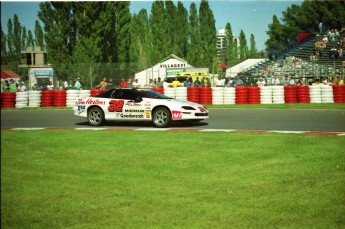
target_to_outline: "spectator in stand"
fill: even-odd
[[[341,46],[338,48],[339,58],[343,58],[344,57],[343,48]]]
[[[291,86],[295,86],[295,84],[296,84],[294,79],[291,75],[289,82],[290,87]]]
[[[298,80],[297,84],[298,86],[302,86],[305,85],[306,81],[305,83],[305,78],[301,78],[301,76]]]
[[[266,82],[262,79],[264,78],[260,77],[257,83],[257,84],[260,88],[260,86],[265,86],[266,84]]]
[[[283,81],[283,85],[286,86],[288,86],[290,81],[289,82],[288,75],[285,75],[285,77]]]
[[[235,81],[234,85],[237,86],[239,86],[244,85],[244,81],[243,83],[242,78],[241,80],[239,75],[238,75],[236,80]]]
[[[3,88],[4,93],[5,92],[9,92],[10,90],[10,84],[8,80],[5,80],[5,84]]]
[[[338,83],[336,84],[340,85],[344,85],[344,82],[342,78],[337,77],[338,79]]]
[[[206,78],[206,87],[212,87],[212,86],[211,82],[209,78]]]
[[[82,86],[80,82],[80,78],[78,77],[76,80],[74,87],[75,89],[80,90]]]
[[[177,77],[175,77],[175,79],[171,84],[171,85],[173,88],[180,87],[183,85],[181,82],[180,83]]]
[[[275,85],[274,86],[280,85],[280,81],[278,77],[276,76],[275,75],[271,81],[271,85]]]
[[[27,90],[24,82],[21,82],[21,85],[19,91],[21,92],[25,92]]]
[[[201,85],[201,81],[200,83],[199,77],[196,77],[196,79],[193,84],[195,88],[196,87],[200,87]]]
[[[41,90],[47,90],[47,84],[44,78],[42,82],[40,85]]]
[[[119,86],[121,87],[119,88],[127,88],[128,87],[128,83],[123,77],[122,81],[121,81]]]
[[[152,79],[149,79],[149,83],[144,85],[146,86],[144,87],[150,88],[154,88],[155,86],[155,85]]]
[[[162,88],[163,86],[163,82],[162,82],[160,77],[158,77],[156,85],[156,88]]]
[[[68,82],[69,81],[65,80],[63,82],[63,89],[66,90],[68,89],[69,85],[68,86]]]
[[[187,77],[185,82],[184,83],[184,87],[190,87],[192,85],[192,81],[190,77]]]
[[[170,86],[171,85],[167,82],[167,78],[166,78],[163,83],[163,88],[169,88]]]
[[[50,80],[47,86],[47,90],[53,90],[54,88],[54,87],[51,81]]]
[[[102,90],[105,90],[107,87],[108,83],[105,77],[104,77],[102,81],[100,83],[96,88],[98,88]]]
[[[138,79],[134,79],[134,83],[133,81],[132,86],[134,88],[140,88],[141,85],[138,83]]]
[[[216,78],[214,82],[216,87],[224,87],[225,85],[225,79],[222,79],[221,76],[218,76],[217,80]]]
[[[113,82],[112,78],[108,78],[110,79],[108,80],[106,88],[109,89],[113,87]]]
[[[227,84],[226,82],[226,87],[233,87],[234,85],[234,81],[233,77],[227,77],[229,78]]]
[[[312,83],[312,86],[319,86],[319,80],[318,77],[315,81],[315,82]]]
[[[37,84],[35,84],[32,86],[32,90],[35,91],[39,91],[40,89]]]

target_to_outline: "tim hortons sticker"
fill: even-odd
[[[172,118],[173,120],[177,120],[182,119],[182,113],[179,111],[172,111]]]

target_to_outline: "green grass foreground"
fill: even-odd
[[[2,130],[1,136],[1,228],[257,228],[345,228],[345,138],[337,136],[307,135],[268,133],[179,132],[117,131],[106,130],[98,131],[47,130],[43,131],[18,131]]]

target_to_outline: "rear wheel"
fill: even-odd
[[[171,123],[171,112],[166,108],[162,107],[155,109],[153,116],[153,122],[156,127],[161,128],[168,127]]]
[[[89,109],[88,114],[88,118],[87,116],[88,121],[91,126],[99,126],[103,125],[104,121],[104,115],[103,110],[97,107],[93,107]]]

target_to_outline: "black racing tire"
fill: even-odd
[[[97,107],[93,107],[88,110],[88,112],[87,119],[89,123],[89,125],[94,126],[99,126],[103,125],[105,120],[104,117],[104,113],[101,108]]]
[[[154,111],[152,119],[154,125],[159,128],[164,128],[170,126],[170,125],[172,121],[171,114],[170,110],[164,107],[160,107],[155,110]]]

